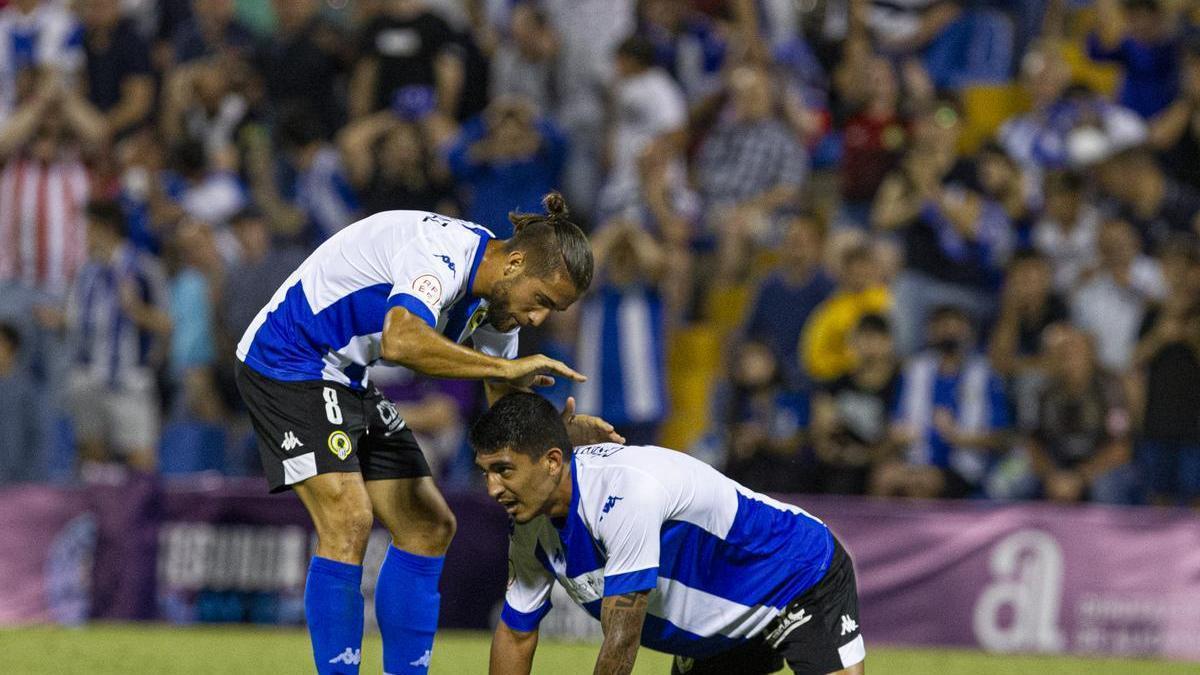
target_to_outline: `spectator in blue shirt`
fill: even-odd
[[[28,414],[27,406],[34,398],[28,368],[21,362],[21,335],[14,326],[6,323],[0,323],[0,438],[11,440],[0,444],[0,485],[11,482],[39,478],[41,459],[38,455],[38,427],[35,417]]]
[[[1098,24],[1097,30],[1090,34],[1087,41],[1088,55],[1095,60],[1119,63],[1124,68],[1124,77],[1117,99],[1118,103],[1149,119],[1168,107],[1178,92],[1180,59],[1178,42],[1170,27],[1171,18],[1158,0],[1098,0],[1096,5]]]
[[[215,368],[217,356],[216,313],[215,301],[218,297],[224,265],[217,251],[212,225],[192,219],[183,223],[177,232],[175,242],[183,265],[170,281],[170,313],[173,323],[169,356],[169,370],[176,390],[173,415],[212,421],[219,419],[222,410],[215,386]]]
[[[512,231],[507,216],[509,212],[536,210],[543,195],[558,187],[567,152],[565,136],[547,119],[538,117],[530,104],[519,98],[499,98],[482,115],[466,123],[449,153],[448,159],[454,178],[469,193],[466,202],[466,218],[490,228],[499,238],[511,237]]]
[[[87,207],[89,261],[77,277],[68,301],[65,324],[76,354],[68,384],[68,407],[72,416],[84,478],[88,478],[96,464],[122,457],[129,467],[142,471],[153,471],[157,463],[156,450],[160,420],[156,373],[161,351],[158,346],[174,331],[173,318],[166,310],[168,294],[156,259],[135,249],[128,241],[123,214],[114,202],[94,202]]]
[[[972,319],[982,324],[991,318],[1006,262],[1014,244],[1011,223],[1004,207],[971,188],[975,174],[970,165],[958,157],[957,145],[962,125],[961,111],[954,99],[943,98],[917,117],[914,123],[913,144],[897,168],[885,179],[876,195],[872,211],[872,223],[877,230],[892,231],[903,242],[905,265],[892,290],[895,295],[893,319],[898,352],[910,355],[924,343],[922,333],[932,309],[949,303],[970,310]]]
[[[289,169],[295,173],[291,189],[292,205],[302,212],[310,242],[315,246],[359,218],[359,202],[349,180],[337,147],[324,139],[319,119],[309,110],[294,108],[286,111],[280,126],[280,143],[286,152]]]
[[[253,52],[256,42],[253,33],[237,19],[233,0],[192,0],[191,16],[178,25],[172,37],[174,59],[178,64],[228,51],[249,55]]]
[[[154,102],[155,86],[148,45],[138,32],[132,19],[122,17],[119,0],[94,0],[81,5],[81,12],[84,28],[83,47],[86,55],[87,95],[91,103],[104,113],[110,130],[114,133],[121,133],[146,121]]]
[[[1007,431],[1011,425],[1009,408],[1002,381],[992,370],[985,357],[974,352],[974,332],[968,315],[956,306],[941,306],[934,311],[929,326],[929,350],[910,359],[903,372],[896,416],[899,434],[907,443],[906,458],[880,467],[874,476],[872,490],[877,495],[928,498],[953,498],[981,494],[989,471],[996,463],[993,453],[1007,447]]]
[[[803,384],[804,379],[797,355],[797,347],[802,330],[813,310],[827,298],[834,288],[834,281],[821,265],[823,238],[820,224],[813,218],[805,216],[796,218],[789,224],[780,247],[781,260],[778,266],[759,285],[749,309],[742,332],[745,339],[761,342],[774,354],[780,368],[783,382],[788,388],[797,389]]]
[[[593,290],[581,304],[577,362],[591,374],[588,381],[574,386],[579,412],[599,416],[610,422],[633,445],[656,444],[659,428],[667,414],[664,303],[659,289],[665,269],[664,250],[657,240],[634,221],[615,221],[604,225],[592,239],[596,272]]]

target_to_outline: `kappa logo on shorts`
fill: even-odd
[[[340,460],[344,460],[352,453],[352,442],[348,435],[342,430],[335,430],[328,438],[328,447]]]
[[[280,446],[285,451],[290,452],[299,447],[303,447],[303,443],[296,437],[293,431],[289,430],[285,434],[282,442]]]
[[[841,635],[844,636],[858,629],[857,623],[847,614],[843,614],[841,618]]]

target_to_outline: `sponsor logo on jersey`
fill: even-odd
[[[805,609],[801,607],[794,610],[786,611],[778,617],[778,625],[765,636],[765,641],[774,647],[776,647],[792,632],[801,626],[807,623],[813,618],[811,614],[807,613]]]
[[[293,431],[289,430],[285,434],[280,447],[286,451],[290,452],[298,447],[302,447],[303,443],[296,437]]]
[[[412,288],[418,298],[432,305],[436,305],[442,299],[442,287],[440,279],[436,276],[432,274],[426,274],[418,277],[412,282]]]
[[[388,430],[385,435],[388,436],[398,432],[404,428],[405,422],[400,416],[394,404],[390,401],[386,400],[382,400],[377,405],[377,410],[380,416],[381,420]]]
[[[352,444],[348,435],[343,430],[335,430],[328,438],[328,447],[340,460],[344,460],[352,453]]]
[[[344,651],[339,654],[328,662],[334,664],[359,665],[361,660],[361,650],[347,647]]]

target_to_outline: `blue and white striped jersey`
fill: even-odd
[[[469,293],[492,232],[475,224],[427,212],[413,211],[386,211],[362,219],[341,230],[316,249],[284,283],[248,327],[237,347],[238,359],[265,376],[284,381],[326,380],[361,389],[367,386],[367,367],[381,360],[381,334],[387,312],[393,307],[404,307],[456,343],[471,338],[474,347],[487,354],[508,358],[516,357],[518,328],[503,334],[486,323],[488,301]]]
[[[577,355],[581,368],[590,377],[586,382],[573,384],[578,412],[599,416],[618,427],[628,424],[658,423],[667,413],[665,334],[663,304],[660,294],[653,288],[642,286],[620,287],[604,284],[584,301],[581,313]]]
[[[702,658],[725,651],[759,634],[794,598],[821,580],[833,557],[833,537],[823,523],[801,509],[748,490],[697,459],[665,448],[601,444],[576,448],[572,462],[573,489],[569,515],[558,523],[544,515],[514,528],[510,542],[511,577],[501,618],[513,630],[532,631],[550,609],[550,593],[555,580],[562,584],[571,598],[598,619],[603,597],[650,590],[648,612],[642,635],[643,646],[673,654]]]

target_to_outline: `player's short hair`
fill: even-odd
[[[562,450],[564,457],[571,457],[572,445],[559,412],[552,404],[540,395],[524,392],[514,392],[503,397],[481,416],[471,429],[469,441],[476,454],[490,454],[506,448],[526,455],[536,460],[543,456],[549,449],[556,447]]]
[[[1075,194],[1082,192],[1086,187],[1086,180],[1082,173],[1068,170],[1055,170],[1047,173],[1043,182],[1045,192],[1061,192]]]
[[[508,251],[520,250],[527,255],[531,273],[539,277],[548,276],[560,271],[565,272],[571,279],[577,291],[581,293],[588,289],[592,280],[594,266],[591,246],[586,236],[579,227],[569,220],[569,213],[563,196],[557,192],[551,192],[542,199],[545,214],[509,213],[509,219],[514,226],[514,235],[505,243]]]
[[[972,326],[971,317],[965,309],[958,305],[954,304],[945,304],[934,307],[929,316],[929,324],[937,323],[946,320],[958,320]]]
[[[877,313],[869,313],[862,316],[856,325],[853,332],[856,334],[873,334],[890,336],[892,332],[890,320],[884,315]]]
[[[111,200],[94,200],[88,202],[85,207],[85,215],[89,222],[102,226],[123,239],[128,236],[128,229],[124,215],[118,203]]]
[[[653,43],[643,36],[637,35],[632,35],[621,42],[616,49],[616,55],[628,58],[644,68],[649,68],[655,64],[655,53]]]
[[[0,342],[7,343],[13,352],[17,352],[21,349],[22,338],[18,329],[13,325],[9,323],[0,323]]]
[[[1016,251],[1012,256],[1009,262],[1009,270],[1014,269],[1019,266],[1029,264],[1043,264],[1048,265],[1051,263],[1050,258],[1040,251],[1036,249],[1029,248]]]

